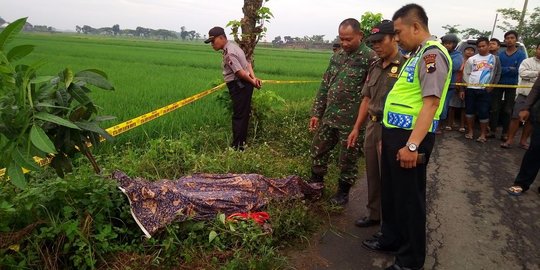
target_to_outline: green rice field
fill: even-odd
[[[96,68],[105,71],[117,89],[113,92],[95,90],[92,95],[98,105],[103,108],[101,114],[117,116],[117,120],[109,122],[105,128],[185,98],[209,88],[222,81],[221,68],[221,54],[204,43],[190,43],[175,41],[156,41],[136,39],[119,39],[79,34],[25,34],[19,36],[13,45],[24,44],[32,44],[36,46],[35,51],[24,61],[45,60],[47,64],[40,70],[40,75],[52,75],[69,66],[76,71],[91,68]],[[174,138],[179,131],[199,130],[205,127],[211,128],[228,124],[229,116],[213,94],[120,136],[120,140],[135,141],[139,138],[162,136]],[[255,56],[255,72],[260,79],[282,80],[314,80],[319,81],[328,63],[331,51],[316,51],[257,48]],[[263,86],[263,90],[272,90],[288,102],[312,101],[319,83],[306,84],[278,85],[267,84]]]

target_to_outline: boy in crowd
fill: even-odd
[[[489,53],[489,40],[485,37],[480,37],[477,41],[477,45],[478,53],[467,60],[464,69],[463,77],[465,82],[469,84],[491,84],[499,79],[496,75],[499,67],[495,56]],[[477,139],[478,142],[486,142],[487,127],[489,120],[489,114],[490,98],[489,93],[493,88],[476,85],[469,85],[465,91],[466,114],[468,131],[464,138],[473,139],[473,129],[475,113],[478,114],[480,125],[481,134]]]

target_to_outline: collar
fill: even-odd
[[[425,39],[412,54],[412,56],[416,56],[421,50],[424,46],[425,47],[428,41],[437,41],[437,40],[436,36],[431,35],[431,36]]]
[[[228,49],[228,46],[231,44],[230,41],[227,40],[227,41],[223,47],[222,52],[222,54],[226,54]]]
[[[402,61],[404,59],[404,55],[398,49],[398,53],[392,58],[390,63],[393,65],[399,65]],[[380,58],[379,57],[375,63],[382,68],[384,60],[385,59]]]
[[[353,56],[351,55],[361,54],[363,50],[364,46],[365,48],[366,46],[364,42],[361,42],[356,50],[349,53],[345,52],[347,51],[341,50],[340,54],[343,54],[347,56]]]

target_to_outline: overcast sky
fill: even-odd
[[[208,29],[216,25],[225,26],[228,21],[242,18],[243,0],[44,0],[0,0],[0,17],[10,22],[22,17],[29,17],[28,21],[33,24],[51,26],[60,30],[68,29],[73,31],[76,25],[89,25],[95,28],[110,27],[115,24],[119,24],[121,29],[134,29],[138,26],[156,29],[160,28],[177,31],[184,25],[189,30],[195,30],[203,35],[207,34]],[[270,0],[266,4],[275,15],[268,26],[267,40],[271,41],[276,36],[300,36],[325,35],[325,39],[333,39],[337,34],[337,26],[343,19],[351,17],[359,19],[364,12],[370,11],[375,13],[379,12],[389,19],[397,9],[411,1],[392,0],[364,1],[342,0]],[[425,8],[429,18],[429,26],[432,33],[439,36],[445,33],[441,26],[459,24],[459,29],[471,28],[491,31],[497,8],[511,8],[522,9],[524,0],[454,0],[450,1],[420,0],[416,2]],[[529,1],[528,11],[540,5],[540,0]],[[495,30],[495,37],[502,38],[502,30]]]

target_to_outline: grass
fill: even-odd
[[[15,248],[0,249],[0,264],[6,269],[49,269],[53,268],[90,269],[96,268],[107,269],[287,269],[287,258],[280,250],[306,241],[322,221],[316,212],[335,211],[323,203],[313,203],[295,200],[271,203],[266,210],[271,214],[273,233],[267,236],[256,224],[239,224],[234,231],[220,222],[218,217],[215,221],[174,224],[150,240],[144,240],[130,215],[128,202],[109,179],[94,174],[84,158],[75,163],[76,170],[64,179],[56,178],[51,170],[31,174],[28,189],[21,193],[5,182],[0,184],[0,232],[15,231],[37,221],[46,221]],[[115,142],[107,142],[94,153],[106,176],[118,168],[130,175],[149,179],[174,178],[198,172],[215,173],[258,173],[270,177],[280,177],[291,175],[309,176],[311,134],[307,130],[309,110],[319,83],[264,85],[263,91],[271,91],[284,99],[283,103],[269,103],[262,115],[252,120],[248,140],[249,148],[241,154],[226,147],[231,140],[230,113],[214,94],[119,136]],[[155,41],[75,35],[24,34],[15,43],[37,45],[31,60],[47,59],[40,75],[53,74],[68,66],[76,70],[95,68],[105,71],[117,89],[112,92],[93,91],[92,96],[105,114],[118,117],[109,126],[138,116],[209,88],[221,79],[221,55],[206,45],[171,41]],[[258,48],[256,52],[256,74],[262,79],[285,80],[319,80],[328,63],[330,52],[285,50]],[[335,163],[330,164],[327,198],[335,187],[338,169]],[[216,240],[209,243],[209,236],[217,232]]]
[[[80,35],[31,35],[27,34],[18,39],[17,44],[36,44],[36,49],[30,59],[44,59],[48,62],[41,71],[45,74],[53,74],[68,66],[76,70],[95,68],[105,71],[116,87],[116,91],[112,93],[95,92],[91,95],[103,109],[104,114],[117,116],[117,120],[109,123],[111,125],[121,122],[197,93],[212,86],[217,81],[221,81],[221,54],[212,50],[210,46],[203,44],[182,43],[173,41],[152,41],[133,39],[110,39]],[[263,79],[290,80],[319,80],[326,67],[330,53],[313,51],[290,51],[262,48],[256,50],[256,75]],[[225,112],[210,96],[177,112],[150,123],[126,136],[122,136],[121,141],[128,137],[130,142],[149,135],[171,136],[180,131],[196,130],[205,125],[214,125],[226,122]],[[284,98],[291,101],[311,99],[318,86],[317,83],[298,85],[265,85],[263,89],[275,91]]]

